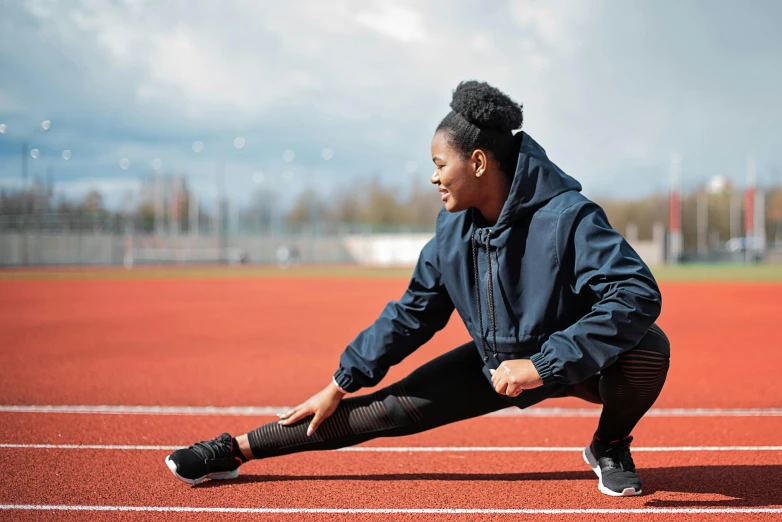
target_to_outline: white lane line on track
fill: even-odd
[[[227,407],[205,406],[164,406],[100,405],[0,405],[0,413],[44,413],[104,414],[153,415],[236,416],[275,416],[291,409],[286,406],[231,406]],[[646,413],[644,417],[769,417],[782,416],[782,408],[653,408]],[[550,418],[559,417],[599,417],[601,408],[535,408],[524,409],[510,408],[488,414],[488,416],[511,417],[521,416]]]
[[[287,514],[453,514],[549,514],[553,515],[568,514],[725,514],[752,513],[782,513],[782,508],[632,508],[624,509],[614,508],[528,509],[489,509],[453,508],[449,509],[435,508],[241,508],[219,507],[155,506],[99,506],[77,505],[52,505],[0,504],[0,510],[61,511],[104,511],[222,513]]]
[[[348,452],[389,453],[416,453],[475,452],[581,452],[584,447],[530,446],[457,446],[435,447],[407,447],[367,446],[365,447],[351,447],[343,448],[333,451]],[[62,449],[97,450],[154,451],[173,451],[185,447],[170,445],[93,445],[71,444],[24,444],[0,443],[0,449]],[[644,447],[632,447],[633,452],[674,452],[697,451],[782,451],[782,446],[670,446]]]

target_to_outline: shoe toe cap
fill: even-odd
[[[189,479],[195,479],[201,477],[207,473],[206,467],[204,461],[188,449],[181,449],[170,454],[165,460],[169,469],[177,475]]]
[[[637,492],[640,492],[642,488],[642,483],[637,474],[631,472],[619,470],[611,470],[614,472],[604,472],[602,479],[604,487],[621,494],[629,494],[628,489],[633,489]]]

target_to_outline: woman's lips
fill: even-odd
[[[446,201],[449,195],[449,192],[446,191],[444,192],[441,191],[441,199],[444,203]]]

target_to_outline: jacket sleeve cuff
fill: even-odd
[[[337,388],[338,388],[338,390],[344,394],[345,394],[349,393],[341,387],[337,382],[335,377],[333,375],[332,380]]]
[[[348,372],[344,369],[340,367],[333,376],[333,380],[336,385],[339,389],[345,393],[352,393],[360,389],[362,387],[354,382],[352,378]]]
[[[531,356],[530,359],[537,371],[544,386],[555,382],[555,377],[553,373],[552,368],[549,362],[543,354],[540,352]]]

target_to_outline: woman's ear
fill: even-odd
[[[475,176],[479,177],[485,172],[487,164],[487,160],[486,155],[483,150],[477,149],[472,153],[472,161],[474,168]]]

